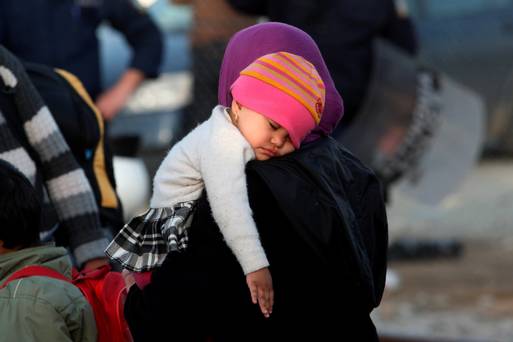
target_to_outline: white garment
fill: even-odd
[[[245,164],[256,157],[250,145],[237,128],[233,125],[225,107],[219,105],[213,109],[211,117],[192,131],[180,141],[174,145],[158,169],[153,182],[153,194],[150,204],[151,208],[171,207],[178,203],[186,201],[197,200],[205,187],[213,216],[221,231],[227,244],[232,250],[240,264],[245,274],[267,267],[269,263],[263,250],[249,204],[245,171]]]

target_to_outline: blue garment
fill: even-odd
[[[128,0],[1,0],[0,5],[0,43],[20,58],[27,61],[44,64],[65,69],[75,74],[82,82],[94,99],[101,91],[99,48],[96,30],[102,21],[108,21],[112,27],[121,32],[133,49],[133,54],[130,67],[140,70],[149,78],[157,75],[162,53],[162,38],[159,30],[149,16],[137,8]]]

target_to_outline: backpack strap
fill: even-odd
[[[34,276],[44,276],[64,281],[71,283],[71,280],[60,273],[48,267],[36,265],[30,265],[32,266],[27,266],[11,274],[0,288],[1,289],[7,286],[11,282],[18,279]]]

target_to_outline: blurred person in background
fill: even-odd
[[[61,1],[43,0],[1,0],[0,5],[0,42],[22,60],[43,64],[64,69],[76,75],[84,85],[106,120],[112,119],[122,108],[130,96],[146,77],[157,77],[163,46],[161,33],[150,17],[129,0],[65,0]],[[99,44],[96,34],[96,30],[103,21],[108,21],[114,28],[123,34],[133,50],[133,57],[130,65],[114,86],[105,90],[101,87]]]
[[[193,16],[193,26],[190,35],[192,53],[193,95],[192,101],[187,107],[182,119],[182,126],[178,136],[178,141],[195,127],[208,118],[211,111],[218,103],[217,94],[219,71],[225,48],[232,35],[241,29],[256,24],[256,18],[251,16],[242,14],[230,7],[226,0],[169,0],[172,4],[192,6]]]
[[[363,103],[372,74],[374,51],[373,44],[377,38],[383,38],[401,48],[407,53],[413,55],[417,54],[417,40],[413,25],[408,16],[405,0],[284,0],[280,1],[262,0],[227,0],[234,8],[248,14],[268,17],[270,21],[277,21],[293,25],[300,28],[311,35],[318,45],[326,61],[337,88],[343,95],[345,114],[334,135],[338,134],[353,121]]]
[[[24,63],[25,69],[35,87],[49,109],[73,155],[85,174],[93,190],[99,211],[102,228],[111,235],[115,235],[124,224],[122,207],[116,189],[112,157],[108,154],[104,120],[80,81],[74,75],[61,69],[54,69],[44,65],[32,63]],[[2,105],[8,105],[8,102],[2,101]]]
[[[0,158],[9,162],[26,175],[34,186],[43,206],[40,236],[42,241],[59,240],[59,244],[69,248],[75,262],[81,268],[95,268],[108,262],[103,251],[107,245],[109,236],[101,226],[98,205],[90,183],[69,147],[54,118],[30,79],[20,61],[7,50],[0,45]],[[54,91],[64,96],[68,95],[61,88],[55,87]],[[70,117],[75,117],[75,113],[70,113]]]

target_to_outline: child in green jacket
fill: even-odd
[[[95,321],[91,307],[78,288],[70,283],[48,277],[35,276],[14,280],[4,284],[11,274],[30,265],[46,266],[71,279],[72,265],[67,252],[64,248],[40,244],[39,230],[41,207],[34,189],[28,179],[10,164],[0,159],[0,332],[0,341],[52,341],[56,342],[67,341],[95,342],[97,337]]]

